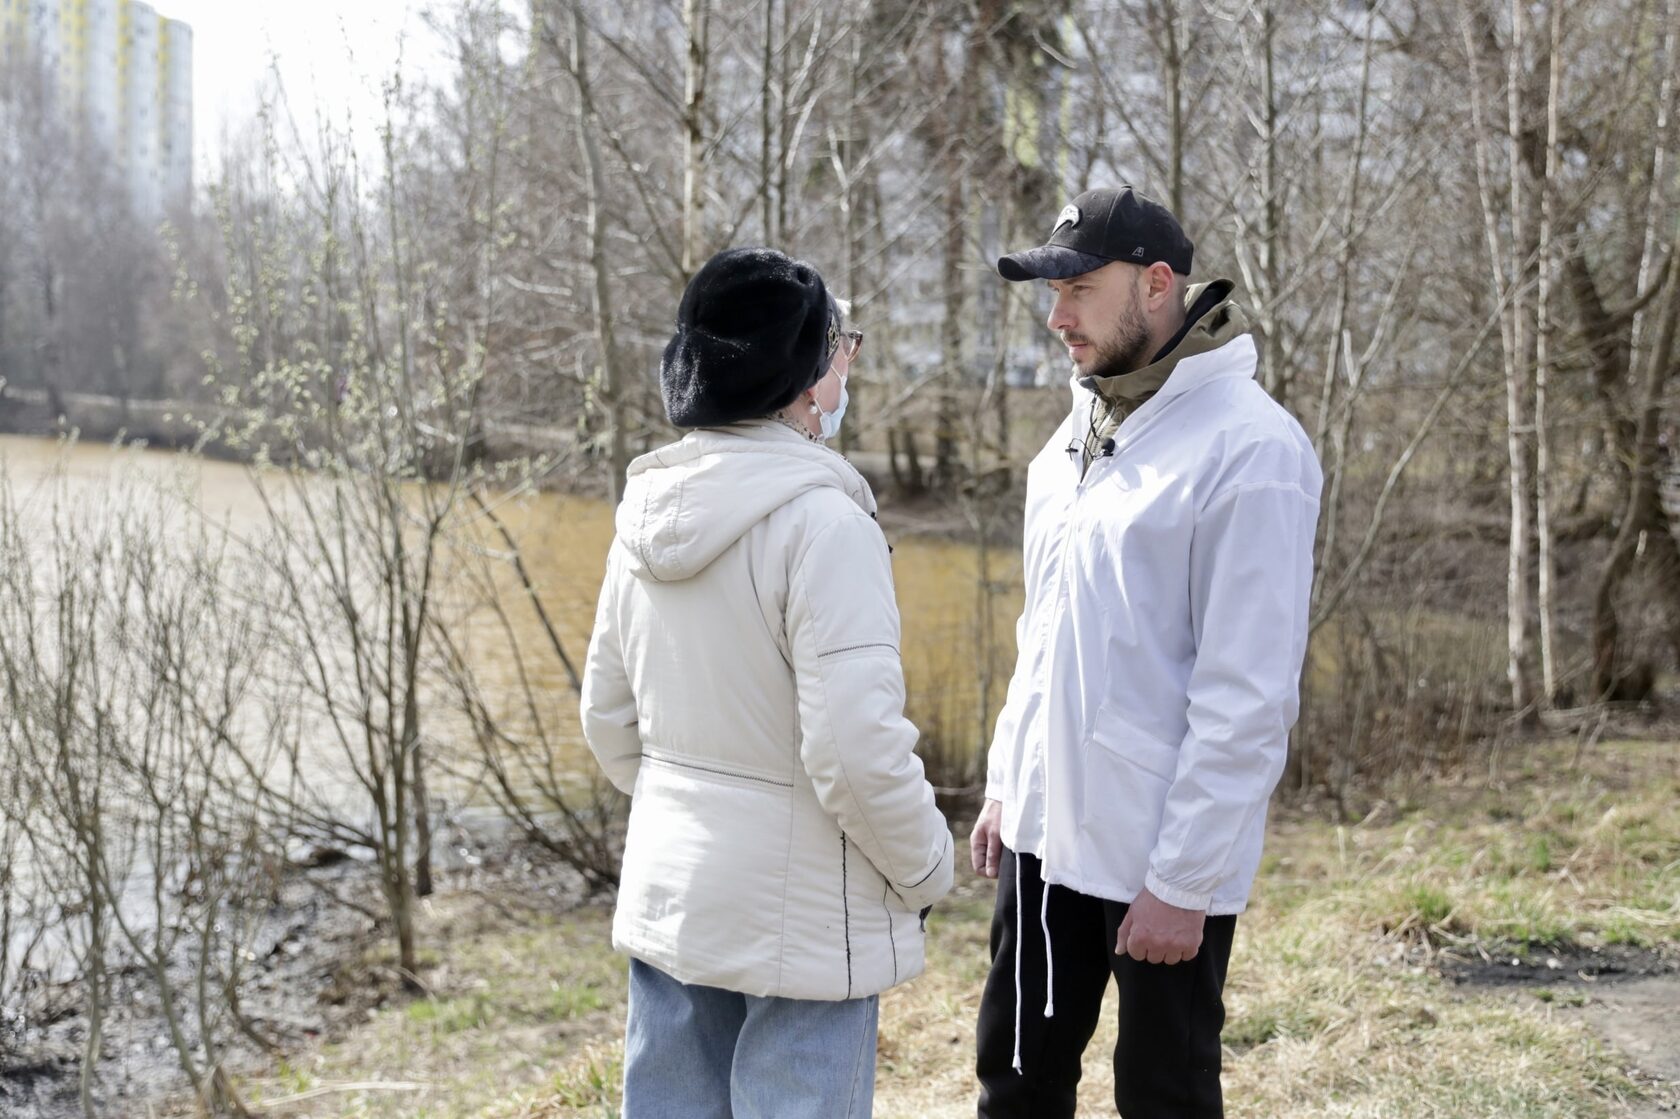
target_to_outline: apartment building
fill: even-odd
[[[75,134],[108,159],[119,179],[125,183],[137,214],[149,219],[190,198],[192,183],[192,32],[187,24],[160,16],[154,8],[137,0],[0,0],[0,65],[33,66],[45,82],[47,98],[65,114]]]

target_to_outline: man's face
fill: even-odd
[[[1138,285],[1144,269],[1116,261],[1094,271],[1067,279],[1046,281],[1054,300],[1046,324],[1064,343],[1077,376],[1107,377],[1132,371],[1148,363],[1150,338]]]

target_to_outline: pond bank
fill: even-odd
[[[373,865],[334,851],[312,853],[288,870],[275,903],[256,915],[240,1004],[251,1031],[233,1037],[226,1065],[236,1080],[285,1066],[286,1057],[354,1032],[384,1005],[408,1002],[384,931],[339,898],[360,899],[378,893]],[[93,1093],[100,1116],[192,1115],[189,1085],[167,1040],[165,1021],[154,990],[135,961],[117,952],[110,968],[111,998],[102,1029],[102,1055]],[[79,1088],[87,1028],[80,983],[60,983],[35,989],[28,1013],[0,1024],[0,1114],[10,1119],[81,1119]],[[512,900],[565,914],[583,899],[579,877],[505,832],[468,838],[457,829],[455,844],[439,863],[438,898],[477,897],[493,908]],[[422,942],[422,984],[451,953],[452,945]],[[172,966],[177,983],[191,983],[184,960]]]

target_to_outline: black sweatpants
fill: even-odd
[[[1054,1015],[1046,1019],[1046,956],[1040,909],[1044,889],[1037,857],[1020,855],[1020,941],[1017,945],[1017,856],[1004,850],[991,935],[992,964],[979,1011],[977,1040],[981,1119],[1060,1119],[1074,1116],[1083,1053],[1095,1030],[1110,975],[1119,983],[1119,1031],[1114,1056],[1116,1106],[1122,1119],[1222,1119],[1220,1034],[1224,1018],[1222,995],[1236,916],[1207,917],[1201,947],[1193,960],[1171,965],[1142,963],[1114,953],[1117,932],[1129,906],[1051,885],[1046,915],[1053,957]],[[1016,951],[1021,953],[1020,1073],[1013,1068],[1016,1042]]]

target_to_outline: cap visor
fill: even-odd
[[[1059,245],[1046,245],[1001,257],[997,263],[998,273],[1008,281],[1025,281],[1035,279],[1066,279],[1094,271],[1112,262],[1106,258],[1082,252]]]

